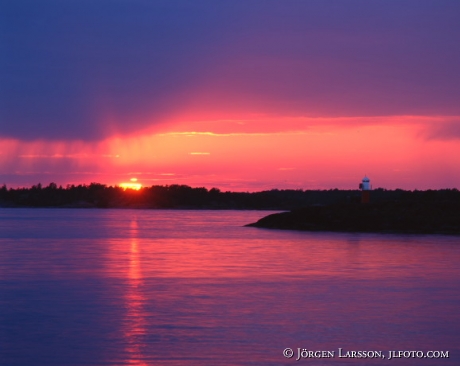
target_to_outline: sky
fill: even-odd
[[[366,174],[374,188],[429,189],[460,188],[460,5],[458,0],[233,0],[229,1],[199,0],[0,0],[0,186],[21,187],[54,182],[59,185],[101,183],[115,186],[134,178],[143,186],[179,184],[235,191],[257,191],[269,189],[355,189]]]

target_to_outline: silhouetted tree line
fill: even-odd
[[[0,189],[0,206],[7,207],[88,207],[111,208],[169,208],[212,209],[264,209],[289,210],[312,205],[325,205],[339,203],[351,203],[360,201],[361,192],[357,190],[281,190],[275,189],[253,193],[243,192],[223,192],[216,188],[208,189],[203,187],[193,188],[186,185],[153,186],[142,188],[138,191],[96,183],[92,183],[88,185],[68,185],[64,188],[51,183],[44,188],[40,183],[29,188],[7,188],[4,184]],[[379,188],[371,191],[371,202],[378,202],[392,201],[397,202],[430,202],[437,201],[456,202],[460,203],[460,192],[456,189],[418,191],[390,190]]]

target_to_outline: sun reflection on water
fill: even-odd
[[[144,362],[145,356],[142,351],[141,345],[144,343],[143,339],[147,333],[146,326],[146,314],[144,307],[146,300],[140,289],[143,283],[139,253],[139,246],[138,233],[139,229],[137,217],[133,217],[129,227],[131,233],[129,255],[129,266],[127,272],[128,285],[125,299],[127,312],[124,325],[126,344],[126,349],[129,359],[127,360],[129,365],[147,366],[148,364]]]

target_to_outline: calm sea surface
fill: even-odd
[[[440,236],[315,233],[276,231],[241,227],[269,213],[252,211],[103,210],[90,209],[0,209],[0,365],[396,365],[460,365],[460,237]],[[388,360],[389,351],[449,351],[449,359],[403,358]],[[381,351],[385,358],[352,359],[338,356],[340,347],[344,356],[347,351]],[[298,360],[298,348],[313,351],[334,351],[334,358],[308,358]],[[282,351],[289,347],[295,352],[292,358],[285,358]]]

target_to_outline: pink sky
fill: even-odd
[[[214,121],[186,120],[165,124],[153,131],[111,137],[98,141],[39,141],[1,140],[0,164],[18,181],[16,185],[46,184],[52,181],[63,185],[95,182],[116,185],[134,178],[145,186],[157,184],[185,184],[193,186],[217,187],[223,190],[252,191],[276,188],[283,189],[355,189],[365,173],[370,177],[374,188],[431,189],[459,187],[460,145],[457,139],[450,139],[439,132],[449,128],[451,117],[422,117],[412,116],[337,118],[304,118],[280,117],[258,116],[252,119]],[[10,186],[16,183],[4,182]]]

